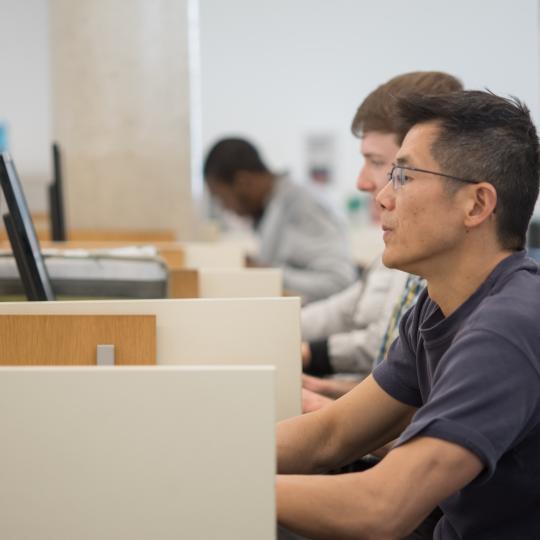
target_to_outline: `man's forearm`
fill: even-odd
[[[301,474],[322,472],[324,470],[326,439],[330,431],[319,411],[282,421],[277,426],[277,450],[278,472],[285,474]]]
[[[349,474],[321,476],[278,476],[276,486],[278,522],[297,533],[316,539],[393,539],[405,537],[443,500],[469,484],[482,470],[484,466],[481,460],[468,449],[442,439],[427,437],[417,437],[394,449],[379,464],[364,472]]]
[[[393,399],[381,389],[372,377],[368,377],[353,390],[338,400],[318,411],[280,422],[277,429],[278,472],[289,474],[301,474],[322,472],[345,465],[387,443],[397,436],[408,423],[415,409]],[[343,419],[348,417],[352,420],[343,423]],[[352,415],[355,410],[362,413]]]
[[[314,540],[366,539],[382,540],[392,538],[391,532],[385,528],[384,508],[377,504],[378,494],[371,487],[369,481],[364,481],[357,473],[353,475],[323,476],[300,476],[294,475],[278,476],[276,481],[277,511],[279,523],[294,532],[308,537]]]

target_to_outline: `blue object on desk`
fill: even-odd
[[[7,152],[8,150],[8,133],[7,124],[4,122],[0,122],[0,152]]]

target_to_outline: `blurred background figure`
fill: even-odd
[[[219,141],[208,151],[203,168],[205,181],[211,194],[228,210],[236,214],[250,219],[259,241],[258,252],[252,261],[253,265],[281,267],[284,273],[284,286],[287,291],[301,295],[305,303],[325,298],[344,289],[354,281],[356,273],[350,254],[345,225],[332,209],[304,187],[294,182],[286,176],[273,173],[263,161],[257,149],[249,141],[239,138],[227,138]]]

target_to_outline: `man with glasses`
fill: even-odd
[[[539,140],[527,108],[516,100],[504,99],[487,92],[463,91],[441,96],[411,96],[398,100],[399,116],[409,130],[399,151],[388,184],[376,197],[381,210],[385,247],[383,258],[385,265],[424,277],[428,284],[414,309],[407,313],[400,324],[400,336],[392,346],[386,361],[350,393],[319,411],[282,422],[278,428],[277,512],[281,524],[310,538],[403,538],[438,504],[444,513],[434,532],[434,539],[491,539],[540,538],[540,380],[540,273],[537,264],[524,255],[525,236],[539,189]],[[353,461],[398,436],[397,444],[379,464],[365,472],[333,476],[316,474]]]

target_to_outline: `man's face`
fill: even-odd
[[[236,174],[232,183],[228,183],[220,179],[211,177],[207,178],[207,185],[210,192],[226,209],[238,215],[245,217],[253,215],[255,211],[250,185],[250,180],[243,174]]]
[[[360,144],[360,152],[364,158],[364,162],[357,179],[357,188],[361,191],[368,193],[375,199],[380,190],[388,183],[388,175],[399,148],[394,134],[376,132],[372,131],[364,134]],[[378,206],[377,204],[375,210],[378,215]]]
[[[424,276],[434,269],[443,267],[449,260],[450,254],[458,250],[465,231],[460,191],[452,195],[445,188],[444,179],[433,174],[406,170],[407,182],[395,190],[390,182],[378,193],[377,202],[380,206],[385,246],[383,261],[386,266],[399,269]],[[408,133],[396,157],[396,162],[401,165],[415,167],[437,172],[443,172],[431,154],[431,145],[438,135],[439,127],[433,123],[424,123],[415,125]]]

